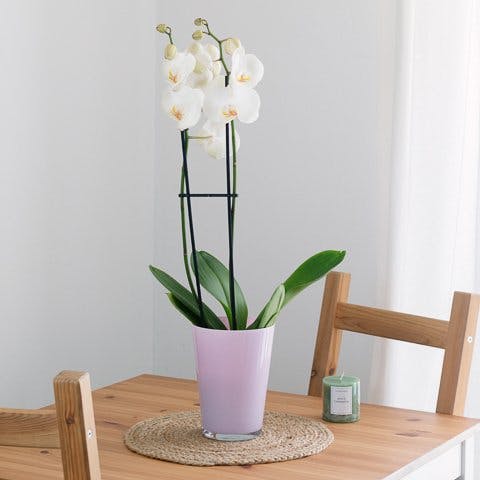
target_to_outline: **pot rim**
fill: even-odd
[[[267,331],[273,330],[275,326],[275,324],[271,325],[272,326],[262,328],[254,329],[233,330],[229,329],[215,329],[197,326],[192,324],[193,329],[196,329],[200,331],[221,332],[224,334],[233,334],[252,333],[262,331],[266,332]]]

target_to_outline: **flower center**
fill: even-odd
[[[245,83],[249,81],[251,77],[247,74],[246,73],[242,73],[238,75],[237,76],[237,81],[241,83]]]
[[[238,113],[236,107],[232,105],[228,105],[223,108],[222,113],[225,118],[229,120],[231,120],[237,117]]]
[[[174,105],[170,110],[170,114],[178,121],[180,121],[182,120],[184,115],[182,111],[180,110]]]
[[[179,81],[179,77],[178,73],[175,73],[171,71],[173,70],[169,70],[169,76],[168,74],[169,81],[175,84],[177,84]]]

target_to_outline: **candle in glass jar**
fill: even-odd
[[[323,419],[331,422],[342,423],[358,422],[360,415],[360,381],[358,377],[342,375],[340,376],[328,376],[323,378]]]

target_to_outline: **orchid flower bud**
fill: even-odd
[[[166,33],[167,29],[168,28],[166,24],[160,24],[156,26],[156,30],[160,33]]]
[[[196,41],[195,41],[188,47],[187,51],[195,55],[199,53],[202,47],[201,44]]]
[[[232,55],[235,50],[241,46],[241,41],[237,38],[228,38],[224,43],[224,49],[227,54]]]
[[[175,45],[170,43],[166,45],[164,52],[164,58],[168,60],[172,60],[176,55],[177,49]]]
[[[212,44],[208,44],[206,47],[207,52],[212,59],[213,60],[218,60],[220,56],[220,53],[218,47]]]
[[[194,21],[194,25],[199,26],[201,26],[202,25],[204,20],[201,18],[196,18]]]
[[[203,73],[206,69],[205,65],[202,63],[198,61],[197,61],[195,65],[194,72],[198,74],[199,74]]]
[[[201,40],[203,37],[203,32],[200,30],[195,30],[197,31],[193,32],[192,37],[194,40]]]

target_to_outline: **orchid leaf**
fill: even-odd
[[[172,293],[167,293],[168,298],[174,307],[188,319],[194,325],[201,327],[205,326],[204,325],[201,319],[200,315],[193,311],[186,305],[177,297]]]
[[[233,328],[233,317],[230,298],[230,283],[229,270],[223,265],[221,261],[206,251],[198,251],[196,256],[198,265],[200,283],[215,299],[219,301],[223,308],[229,321],[230,328]],[[234,282],[235,308],[235,313],[237,324],[237,329],[242,330],[246,328],[248,313],[248,309],[246,301],[242,291],[236,279]],[[191,264],[194,271],[193,253],[191,256]]]
[[[185,311],[189,311],[201,318],[200,310],[197,298],[188,290],[184,287],[172,277],[165,272],[153,266],[149,266],[150,270],[155,277],[168,291],[174,295],[176,303],[176,308],[181,304],[184,310],[180,310],[191,322],[191,318],[185,315]],[[207,328],[225,330],[225,326],[215,314],[206,304],[202,302],[203,320],[202,324],[200,326]]]
[[[344,251],[327,250],[314,255],[301,264],[290,276],[284,283],[285,287],[285,297],[283,307],[291,300],[299,293],[322,277],[341,262],[344,259],[346,252]]]
[[[274,324],[277,316],[282,308],[299,293],[313,283],[321,278],[333,268],[341,262],[345,256],[346,251],[339,251],[329,250],[315,254],[304,262],[292,273],[288,279],[275,290],[269,301],[262,310],[256,319],[247,329],[252,329],[265,328]],[[283,296],[281,290],[283,286]]]
[[[277,317],[283,305],[284,300],[285,296],[285,289],[284,284],[280,284],[275,290],[273,294],[270,299],[262,310],[253,324],[249,327],[250,329],[257,328],[265,328],[274,324]]]

